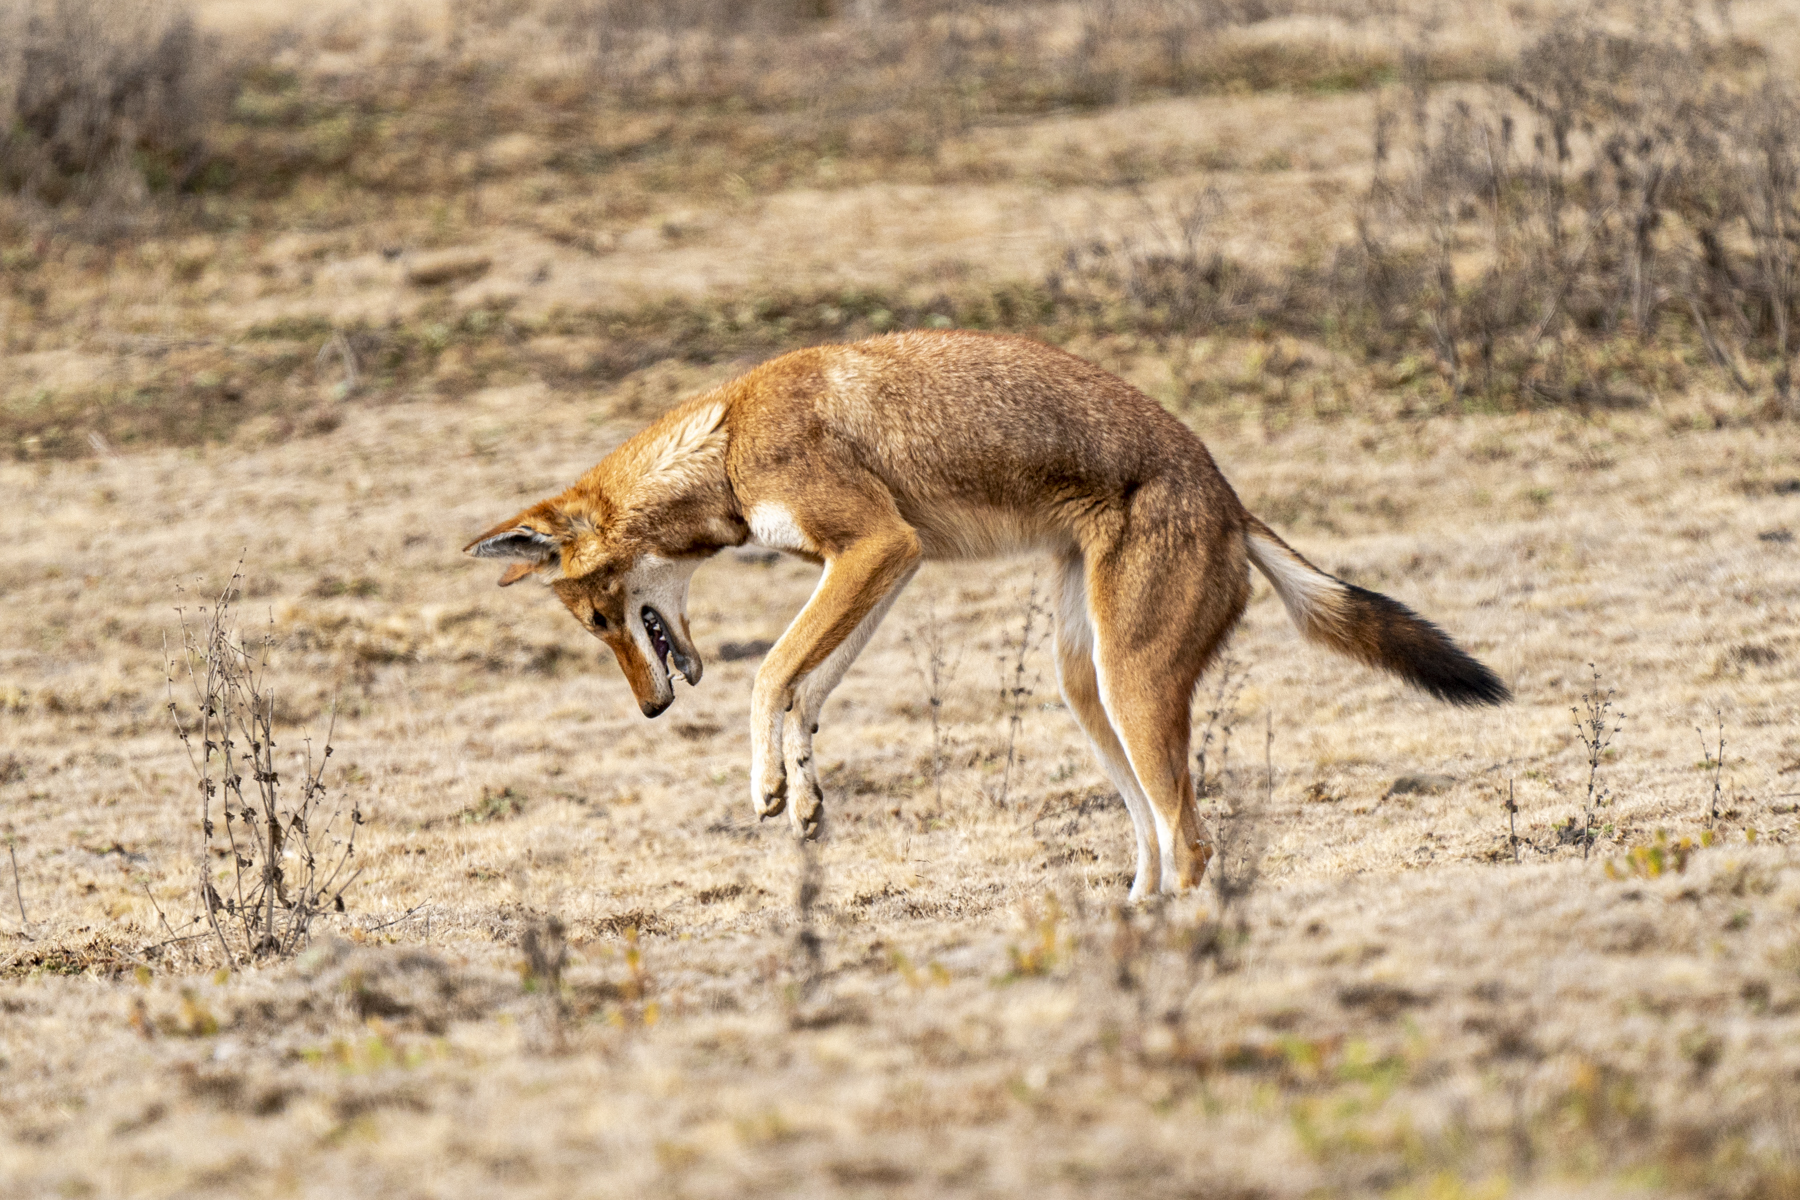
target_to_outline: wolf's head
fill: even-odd
[[[723,411],[706,408],[676,411],[628,441],[564,493],[535,504],[484,533],[464,549],[475,557],[514,560],[498,582],[504,587],[532,574],[547,582],[578,622],[612,649],[643,713],[658,716],[674,701],[671,667],[691,685],[698,684],[704,666],[691,636],[686,608],[688,582],[699,563],[723,546],[743,541],[745,527],[734,511],[722,469]]]

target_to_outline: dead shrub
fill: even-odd
[[[1222,331],[1253,337],[1278,328],[1387,362],[1429,361],[1451,398],[1628,406],[1681,377],[1689,348],[1703,350],[1733,387],[1768,397],[1768,415],[1799,413],[1792,380],[1800,279],[1800,92],[1762,67],[1760,54],[1703,23],[1689,5],[1624,6],[1598,1],[1563,12],[1505,71],[1499,88],[1440,96],[1431,46],[1421,38],[1402,59],[1404,88],[1384,98],[1373,129],[1374,179],[1359,205],[1354,236],[1280,272],[1258,273],[1225,257],[1207,235],[1218,201],[1206,190],[1159,211],[1148,208],[1132,233],[1091,235],[1073,244],[1047,282],[1058,310],[1082,322],[1170,337]]]
[[[1593,663],[1588,663],[1593,678],[1591,688],[1582,693],[1580,704],[1570,708],[1588,769],[1583,807],[1583,823],[1578,836],[1586,859],[1597,835],[1594,825],[1598,811],[1616,800],[1611,788],[1601,780],[1600,768],[1608,759],[1612,741],[1621,730],[1626,716],[1613,702],[1615,690],[1603,687],[1601,674]],[[1570,817],[1569,828],[1573,830],[1576,818]]]
[[[317,757],[309,736],[291,760],[297,772],[283,782],[274,734],[276,697],[267,672],[273,637],[250,640],[241,635],[233,606],[242,577],[238,571],[212,602],[195,608],[193,625],[186,608],[179,608],[182,640],[179,655],[168,662],[168,707],[198,783],[200,842],[198,891],[206,918],[228,962],[292,954],[306,942],[313,920],[326,911],[344,912],[343,894],[360,872],[352,866],[361,811],[327,804],[323,776],[332,751],[330,730]],[[176,676],[184,676],[192,695],[187,708],[176,700]],[[228,869],[214,867],[217,858],[226,858]],[[216,800],[222,827],[213,820]]]
[[[0,7],[0,188],[53,206],[64,202],[131,201],[148,192],[183,190],[195,184],[207,165],[207,126],[221,113],[224,91],[215,48],[176,0],[121,5],[101,0],[11,0]]]
[[[1778,406],[1791,404],[1791,328],[1797,296],[1793,240],[1800,200],[1792,128],[1800,110],[1790,89],[1773,79],[1752,83],[1737,45],[1704,25],[1688,7],[1671,4],[1634,9],[1630,25],[1613,25],[1616,6],[1601,1],[1564,14],[1521,55],[1503,93],[1437,104],[1423,79],[1413,76],[1404,113],[1389,111],[1377,122],[1375,180],[1365,201],[1340,300],[1379,341],[1429,351],[1457,396],[1471,390],[1586,403],[1633,403],[1659,382],[1653,365],[1626,372],[1626,387],[1595,379],[1594,350],[1608,344],[1677,347],[1697,341],[1742,390],[1753,391],[1730,346],[1755,346]]]

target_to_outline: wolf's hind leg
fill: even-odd
[[[1159,890],[1160,864],[1149,803],[1132,771],[1128,756],[1108,718],[1100,693],[1094,659],[1093,632],[1088,615],[1083,564],[1079,554],[1065,558],[1059,565],[1059,585],[1055,647],[1059,683],[1067,705],[1089,739],[1107,775],[1120,794],[1131,819],[1136,849],[1136,868],[1129,898],[1136,901]]]
[[[1106,557],[1106,570],[1088,572],[1088,599],[1094,622],[1099,686],[1105,710],[1124,747],[1132,771],[1148,799],[1162,859],[1161,889],[1170,892],[1198,885],[1213,852],[1201,829],[1189,765],[1192,699],[1197,680],[1243,612],[1249,589],[1247,567],[1241,562],[1169,563],[1164,547],[1128,541]]]
[[[788,712],[782,739],[788,787],[788,813],[796,834],[804,839],[817,836],[822,820],[822,790],[819,786],[813,754],[813,740],[824,704],[878,628],[914,572],[910,569],[874,606],[850,634],[797,686],[793,708]]]

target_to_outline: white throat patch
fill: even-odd
[[[671,560],[652,554],[644,554],[624,577],[628,620],[634,617],[645,605],[654,608],[667,620],[672,622],[684,619],[687,592],[691,578],[699,563],[699,559]]]
[[[645,625],[642,613],[645,606],[654,609],[661,617],[673,646],[677,647],[676,661],[681,659],[680,645],[686,644],[685,609],[688,586],[699,559],[671,560],[646,553],[625,576],[625,626],[645,661],[654,664],[656,675],[662,678],[661,688],[668,689],[667,667]]]

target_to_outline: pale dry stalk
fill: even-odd
[[[1227,655],[1220,658],[1218,678],[1198,741],[1196,783],[1196,797],[1203,800],[1222,787],[1228,765],[1231,738],[1237,717],[1236,705],[1248,678],[1248,672],[1232,657]],[[1216,739],[1219,744],[1217,772],[1209,776],[1209,759]]]
[[[1509,842],[1516,864],[1521,863],[1520,844],[1516,829],[1516,816],[1518,809],[1514,792],[1514,782],[1509,778],[1507,799],[1504,807],[1509,819]]]
[[[1703,730],[1696,726],[1696,733],[1701,738],[1704,768],[1711,771],[1712,793],[1705,825],[1710,831],[1721,816],[1722,770],[1726,742],[1723,733],[1722,711],[1715,709],[1715,716],[1718,723],[1716,755],[1709,745]]]
[[[925,618],[914,632],[907,636],[906,641],[927,691],[927,711],[932,743],[930,769],[935,808],[941,813],[943,802],[943,779],[948,763],[948,734],[942,718],[945,691],[954,675],[956,664],[947,655],[943,624],[939,619],[935,596],[928,596]]]
[[[29,938],[29,921],[23,899],[16,855],[16,848],[13,839],[8,837],[8,846],[16,901],[20,917],[21,935]]]

